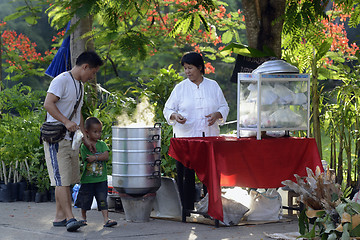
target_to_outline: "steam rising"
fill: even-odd
[[[135,127],[153,126],[154,124],[154,119],[155,115],[154,112],[154,108],[149,102],[147,97],[143,97],[140,102],[140,103],[137,104],[135,112],[130,116],[126,113],[124,113],[121,115],[117,117],[118,126]]]

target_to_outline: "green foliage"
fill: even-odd
[[[310,230],[309,219],[306,214],[306,210],[302,211],[299,217],[299,231],[302,237],[308,239],[351,239],[351,237],[360,237],[360,225],[354,226],[351,225],[358,223],[351,220],[353,216],[360,214],[360,204],[352,201],[346,198],[341,198],[339,203],[334,210],[321,210],[317,211],[316,216],[313,220],[313,226]],[[335,198],[334,202],[339,200],[339,198]]]
[[[296,44],[300,42],[302,37],[303,37],[301,33],[304,31],[307,32],[309,27],[317,24],[318,19],[322,18],[326,18],[325,9],[327,6],[328,1],[316,0],[308,0],[304,1],[294,0],[288,0],[287,5],[284,16],[283,34],[293,36],[290,40],[290,45]]]
[[[332,90],[327,94],[329,99],[324,106],[324,112],[321,117],[323,128],[331,139],[331,152],[338,152],[340,156],[331,156],[330,161],[335,163],[336,157],[341,158],[345,156],[348,161],[345,163],[339,161],[336,167],[344,170],[347,177],[347,181],[343,183],[343,189],[351,186],[351,179],[358,177],[359,157],[359,122],[360,116],[357,108],[360,103],[359,89],[360,85],[358,80],[359,70],[358,66],[350,68],[346,65],[336,62],[329,70],[336,71],[336,75],[341,81],[343,83]],[[341,181],[343,173],[338,173],[338,181]],[[345,153],[341,153],[342,150]]]
[[[237,54],[249,57],[262,57],[275,56],[275,54],[271,49],[267,48],[264,47],[264,51],[260,51],[260,50],[249,47],[243,44],[235,43],[230,43],[220,52],[227,54],[228,54],[231,52],[233,52]]]
[[[150,39],[140,32],[136,31],[130,31],[125,34],[121,35],[118,40],[113,43],[118,46],[123,54],[128,57],[135,57],[138,55],[139,60],[143,60],[146,58],[148,50],[147,51],[148,46],[152,46],[152,42],[149,40]]]
[[[15,171],[19,171],[22,177],[27,179],[29,183],[36,184],[37,188],[41,190],[48,189],[50,185],[46,166],[43,148],[39,141],[40,131],[40,126],[44,119],[44,113],[42,110],[40,99],[44,98],[46,92],[33,92],[30,87],[23,86],[20,83],[12,88],[3,90],[0,94],[0,111],[1,115],[0,124],[0,134],[2,137],[0,140],[0,161],[4,162],[7,171],[12,171],[9,175],[8,181],[15,181]]]
[[[174,37],[179,34],[182,33],[190,33],[194,31],[195,30],[199,29],[200,25],[200,22],[203,22],[206,31],[209,31],[208,23],[207,22],[203,15],[198,13],[193,14],[191,13],[187,13],[183,16],[183,20],[176,23],[173,29],[170,33],[170,36]]]
[[[360,3],[360,1],[358,0],[336,0],[333,2],[343,4],[343,13],[346,14],[350,14],[349,25],[350,27],[354,27],[353,28],[358,26],[360,22],[360,8],[358,7]]]
[[[169,65],[167,69],[164,68],[160,70],[158,75],[154,76],[152,79],[147,82],[142,82],[145,87],[144,90],[138,89],[146,96],[147,96],[150,102],[154,106],[155,116],[155,121],[162,123],[161,140],[161,147],[162,173],[166,176],[174,177],[176,165],[175,164],[175,160],[168,155],[168,152],[170,144],[170,140],[172,136],[172,126],[169,126],[166,122],[162,112],[165,106],[167,100],[176,84],[183,80],[173,68],[172,70],[172,65]]]

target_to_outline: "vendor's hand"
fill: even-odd
[[[97,152],[96,149],[95,143],[91,143],[89,139],[87,138],[89,137],[84,136],[82,140],[84,144],[90,151],[91,152],[95,154]]]
[[[182,116],[181,114],[177,113],[173,113],[172,115],[175,121],[176,120],[178,123],[183,124],[185,123],[187,119]]]
[[[75,122],[68,120],[70,121],[65,122],[65,126],[69,132],[75,132],[78,128],[79,130],[79,127]]]
[[[222,118],[222,116],[220,112],[216,112],[212,113],[208,115],[204,116],[209,119],[207,119],[208,123],[208,126],[212,126],[218,119]]]

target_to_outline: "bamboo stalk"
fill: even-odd
[[[22,180],[22,176],[23,177],[21,173],[24,168],[24,164],[25,163],[21,162],[19,168],[20,169],[19,176],[19,180],[18,178],[19,182]]]
[[[7,184],[8,183],[6,173],[6,167],[4,161],[2,161],[3,173],[4,179],[4,183]]]
[[[9,169],[8,182],[11,182],[11,176],[12,170],[12,166],[10,165]]]
[[[30,174],[29,166],[26,159],[25,160],[25,164],[28,176],[28,180],[30,184],[31,183]]]
[[[17,159],[15,163],[14,176],[14,183],[17,183],[19,178],[18,173],[18,163],[19,163]]]

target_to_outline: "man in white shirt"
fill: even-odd
[[[62,73],[55,77],[50,84],[44,104],[44,108],[47,110],[47,122],[56,122],[61,123],[66,127],[67,131],[65,138],[59,142],[55,143],[44,142],[44,148],[46,161],[50,179],[51,185],[55,187],[56,212],[53,226],[66,226],[67,231],[75,231],[83,224],[74,218],[72,211],[72,202],[70,192],[70,185],[78,183],[80,179],[79,160],[79,150],[73,150],[71,146],[71,141],[70,132],[74,132],[80,128],[83,133],[85,132],[81,111],[81,107],[83,103],[83,83],[84,83],[94,78],[100,67],[103,63],[100,57],[95,52],[89,51],[81,54],[77,59],[76,64],[71,71]],[[90,144],[88,137],[84,134],[83,143],[90,149],[95,152],[95,146]],[[72,117],[70,117],[78,100],[80,100],[78,108]]]

